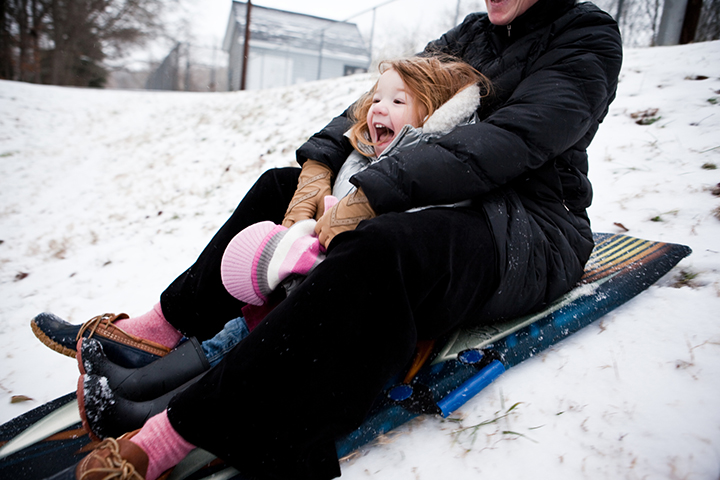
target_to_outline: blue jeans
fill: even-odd
[[[229,351],[250,333],[244,318],[238,317],[226,323],[223,329],[212,338],[202,342],[201,347],[211,367],[215,366],[225,355]]]

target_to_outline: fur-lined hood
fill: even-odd
[[[421,130],[427,134],[442,134],[446,133],[462,123],[470,123],[480,105],[480,87],[474,84],[460,91],[444,104],[435,111],[425,122]]]

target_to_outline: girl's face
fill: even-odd
[[[376,156],[380,156],[404,125],[408,124],[419,128],[420,123],[417,113],[414,98],[406,89],[405,85],[398,73],[393,68],[384,72],[378,80],[375,92],[372,98],[372,104],[368,112],[366,120],[372,142],[376,144],[374,147]]]

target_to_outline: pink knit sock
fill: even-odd
[[[148,455],[149,461],[146,480],[155,480],[168,469],[175,466],[191,452],[195,447],[180,436],[174,429],[169,421],[166,409],[162,412],[150,418],[142,428],[130,441],[136,444]]]
[[[122,320],[118,320],[114,324],[126,332],[141,338],[155,342],[170,348],[175,347],[179,342],[183,336],[179,331],[166,321],[159,302],[150,311],[140,316]]]

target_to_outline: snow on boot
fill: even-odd
[[[110,389],[108,381],[105,377],[90,375],[81,375],[78,381],[77,397],[81,420],[84,427],[91,439],[98,441],[106,438],[119,436],[125,433],[142,427],[149,418],[160,413],[167,408],[170,401],[174,396],[201,378],[201,374],[176,389],[165,394],[155,399],[142,402],[134,402],[118,396]]]
[[[133,369],[121,367],[109,360],[105,354],[101,343],[92,338],[80,340],[77,345],[78,359],[78,364],[81,374],[105,377],[109,388],[115,396],[136,402],[151,400],[155,399],[175,389],[209,369],[210,365],[199,342],[194,338],[189,339],[163,357],[143,367]]]

